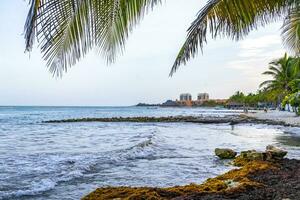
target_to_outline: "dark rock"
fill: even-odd
[[[266,147],[266,151],[267,159],[269,160],[278,159],[282,159],[286,156],[288,152],[286,151],[271,145],[270,145]]]
[[[237,154],[238,153],[234,151],[234,150],[226,148],[216,148],[215,151],[215,155],[219,157],[221,159],[232,159],[236,157]]]

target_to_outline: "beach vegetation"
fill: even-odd
[[[259,92],[254,93],[244,94],[243,92],[239,91],[238,91],[230,97],[228,101],[231,102],[239,103],[244,105],[247,106],[254,107],[252,108],[260,107],[260,105],[265,106],[270,106],[272,107],[277,105],[277,91],[268,91],[264,89],[260,90],[257,91]]]
[[[285,95],[289,94],[298,90],[299,90],[300,77],[299,62],[299,58],[291,57],[289,57],[286,53],[283,57],[270,62],[268,70],[263,73],[263,75],[267,75],[272,77],[272,79],[264,81],[264,82],[260,84],[260,88],[264,88],[268,91],[278,91],[278,94],[281,101],[282,101]]]
[[[286,96],[285,97],[282,103],[282,106],[285,107],[287,106],[285,105],[289,105],[292,106],[294,112],[298,115],[300,115],[300,96],[299,92],[295,92],[295,93],[290,94]]]
[[[269,63],[268,69],[263,74],[271,77],[270,79],[262,82],[259,87],[259,90],[255,93],[244,94],[243,92],[239,91],[237,92],[229,98],[229,102],[233,102],[240,103],[246,106],[255,107],[259,107],[259,105],[263,105],[265,107],[279,107],[283,108],[287,105],[292,106],[294,111],[298,114],[300,114],[299,110],[300,102],[299,89],[300,91],[300,58],[298,57],[288,56],[287,53],[283,57],[274,60]]]
[[[288,105],[292,106],[293,110],[298,115],[300,114],[299,110],[300,102],[299,94],[300,86],[300,57],[291,57],[286,54],[283,57],[275,60],[270,63],[268,70],[263,73],[263,75],[267,75],[272,77],[272,79],[267,80],[261,83],[260,87],[267,91],[275,93],[280,104],[283,109]]]

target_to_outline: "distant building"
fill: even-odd
[[[178,101],[175,102],[180,106],[190,106],[194,105],[192,103],[192,95],[188,93],[185,93],[180,95],[180,100]]]
[[[192,95],[188,93],[184,93],[186,94],[181,94],[180,97],[180,101],[192,101]]]
[[[200,101],[208,101],[209,99],[209,94],[207,93],[199,93],[197,97],[197,100]]]

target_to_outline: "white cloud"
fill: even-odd
[[[265,56],[269,51],[273,52],[272,48],[271,51],[270,48],[276,46],[276,49],[278,49],[278,47],[281,43],[281,39],[279,35],[265,35],[267,36],[263,36],[255,38],[251,38],[245,39],[246,40],[240,42],[240,51],[238,55],[239,57],[246,58],[261,57],[265,57]]]
[[[281,57],[284,53],[284,51],[281,47],[281,40],[279,35],[274,35],[270,34],[268,35],[262,36],[254,38],[249,38],[245,40],[240,42],[238,48],[238,53],[236,59],[227,63],[227,68],[237,70],[243,79],[245,84],[249,85],[253,85],[257,88],[260,83],[267,78],[261,74],[268,68],[268,63],[274,59]]]
[[[281,39],[279,35],[267,35],[265,36],[264,36],[256,38],[251,38],[245,39],[245,40],[241,42],[241,48],[246,50],[253,49],[259,49],[269,47],[274,45],[279,44],[281,43]]]

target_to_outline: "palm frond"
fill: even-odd
[[[281,66],[282,65],[277,66],[273,65],[270,65],[269,68],[269,70],[275,72],[277,74],[281,74],[282,72],[282,70],[280,70]]]
[[[131,31],[134,27],[143,17],[145,13],[155,5],[161,2],[161,0],[115,0],[111,6],[101,7],[97,6],[95,12],[102,16],[103,21],[99,21],[99,24],[96,28],[96,33],[95,37],[97,38],[96,45],[101,53],[107,58],[108,63],[114,62],[117,54],[123,51],[126,39]]]
[[[300,9],[299,7],[295,7],[297,8],[292,9],[288,16],[285,19],[282,28],[282,34],[283,42],[284,46],[292,52],[296,54],[299,54],[300,52]]]
[[[96,46],[102,54],[109,62],[113,62],[115,57],[123,48],[129,33],[149,9],[162,0],[30,0],[31,5],[26,22],[25,27],[26,50],[30,51],[34,42],[35,36],[41,48],[44,58],[47,62],[47,66],[54,75],[61,75],[70,67],[77,63],[79,59],[83,57],[90,49]]]
[[[271,86],[269,85],[275,84],[274,80],[269,80],[262,82],[259,87],[261,88]]]
[[[204,45],[207,41],[207,36],[210,32],[212,38],[215,39],[219,36],[222,37],[227,37],[234,40],[239,40],[248,34],[251,30],[256,29],[260,26],[264,26],[269,23],[283,18],[288,11],[291,0],[215,0],[209,0],[204,8],[200,10],[199,14],[188,30],[188,34],[185,42],[180,50],[170,73],[171,77],[181,64],[185,64],[191,58],[195,57],[199,48],[202,50]]]
[[[261,74],[265,75],[269,75],[276,76],[278,74],[276,72],[272,71],[266,71]]]

